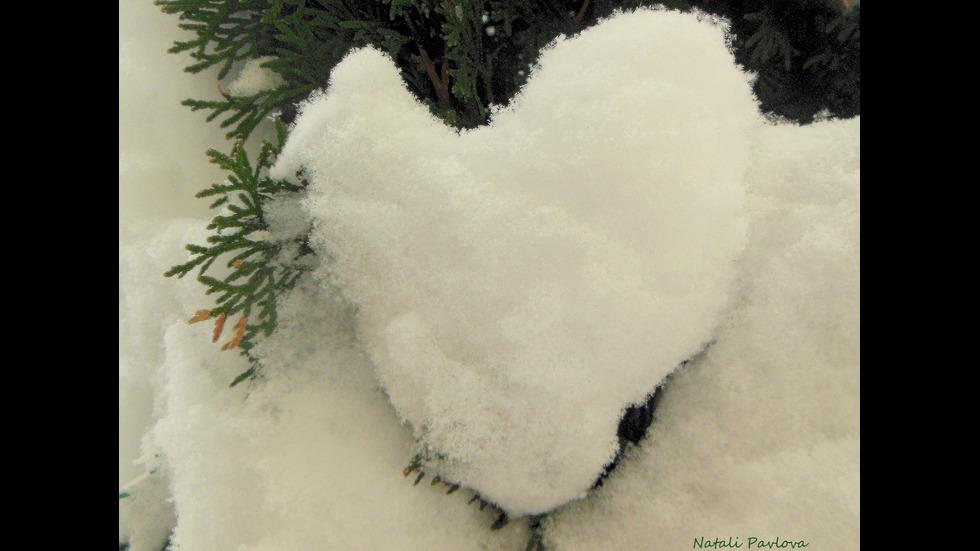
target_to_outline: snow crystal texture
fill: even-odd
[[[375,365],[360,353],[351,333],[356,322],[326,287],[305,282],[281,304],[280,329],[260,346],[266,378],[252,386],[226,387],[248,365],[239,354],[219,351],[206,324],[186,325],[193,312],[210,304],[197,281],[161,278],[163,270],[186,259],[183,243],[204,241],[202,203],[192,193],[223,176],[206,173],[214,167],[186,162],[222,141],[222,131],[179,106],[180,98],[216,93],[213,79],[183,81],[180,61],[163,53],[176,33],[171,21],[143,3],[129,0],[120,22],[120,235],[119,482],[133,495],[120,500],[119,535],[135,551],[158,551],[172,528],[174,551],[373,550],[435,551],[524,549],[528,524],[516,519],[499,531],[488,530],[495,514],[466,503],[473,494],[464,488],[447,497],[444,486],[414,485],[400,473],[412,454],[413,436],[375,384]],[[811,549],[860,549],[860,123],[858,119],[809,125],[775,124],[743,136],[751,151],[745,176],[748,238],[739,262],[731,314],[724,318],[707,353],[674,375],[649,435],[597,490],[550,513],[544,521],[544,544],[563,551],[619,549],[688,550],[695,539],[805,540]],[[527,195],[541,185],[543,203],[527,198],[537,209],[575,202],[570,194],[549,194],[546,168],[512,167],[506,160],[524,158],[519,148],[547,142],[564,149],[535,158],[549,170],[563,170],[560,156],[590,155],[590,150],[539,126],[511,139],[515,147],[488,141],[495,155],[474,154],[462,161],[449,154],[432,158],[431,172],[468,170],[473,180],[500,169],[525,179],[513,195]],[[579,117],[602,129],[601,103],[563,107],[567,117],[552,116],[553,128],[591,136],[574,122]],[[605,198],[590,206],[587,196],[566,216],[591,229],[603,216],[585,222],[591,210],[610,205]],[[286,202],[269,209],[287,234],[296,211]],[[158,453],[164,467],[132,486],[148,469],[132,461]],[[515,239],[508,229],[491,227],[480,246],[504,247],[493,240]],[[379,123],[365,144],[393,141],[392,128]],[[616,238],[627,240],[644,226],[630,221]],[[587,69],[614,81],[630,82],[593,64]],[[677,158],[678,165],[713,161],[708,155]],[[711,211],[694,211],[693,222],[710,223]],[[496,130],[485,129],[452,138],[464,141]],[[586,74],[570,70],[569,90]],[[629,94],[631,85],[614,87],[611,94]],[[508,112],[500,112],[492,128],[505,124]],[[564,186],[581,183],[570,169]],[[504,183],[488,177],[497,196]],[[594,144],[625,140],[611,134]],[[560,88],[551,101],[564,102]],[[135,220],[160,220],[137,227]],[[404,245],[421,248],[439,241]],[[686,129],[661,126],[668,133]]]
[[[444,486],[415,485],[401,473],[410,456],[411,435],[399,422],[385,396],[376,387],[372,365],[351,342],[349,314],[330,293],[309,281],[296,288],[280,305],[283,322],[275,334],[259,346],[266,378],[260,385],[228,387],[228,382],[248,365],[240,355],[221,353],[206,331],[178,322],[167,333],[167,413],[153,429],[153,440],[164,450],[173,469],[171,487],[180,517],[171,541],[182,551],[391,550],[410,549],[444,551],[464,549],[511,550],[520,548],[528,536],[525,525],[516,522],[500,531],[488,531],[494,513],[467,505],[468,491],[446,496]]]
[[[390,58],[369,48],[352,53],[333,70],[329,88],[304,104],[273,174],[283,178],[302,168],[312,185],[305,205],[316,226],[313,244],[324,261],[319,274],[357,308],[357,335],[396,411],[428,449],[441,476],[474,489],[515,516],[545,512],[584,495],[617,451],[616,427],[625,407],[642,400],[668,373],[704,347],[723,318],[746,233],[744,176],[748,167],[750,138],[762,124],[746,75],[733,63],[723,27],[690,14],[648,10],[614,17],[545,51],[524,90],[509,107],[496,111],[489,126],[457,134],[429,114],[409,93]]]
[[[588,501],[575,502],[548,517],[545,531],[546,548],[573,551],[691,549],[695,540],[736,539],[746,550],[750,537],[768,541],[805,541],[810,549],[860,550],[860,120],[855,119],[800,126],[786,124],[766,128],[755,144],[748,180],[752,222],[739,280],[739,297],[733,314],[702,361],[688,365],[673,378],[660,406],[650,436]]]

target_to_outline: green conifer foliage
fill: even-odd
[[[228,138],[246,138],[264,117],[277,112],[287,124],[293,120],[296,105],[314,89],[326,86],[331,69],[353,48],[372,45],[392,55],[411,91],[447,123],[462,128],[486,124],[491,106],[508,102],[524,83],[542,48],[560,34],[575,34],[617,10],[656,5],[685,10],[696,8],[731,20],[737,60],[760,75],[756,88],[764,110],[806,123],[823,108],[845,118],[860,112],[860,6],[857,0],[543,0],[380,0],[375,1],[329,0],[155,0],[164,12],[180,15],[179,27],[196,33],[196,39],[176,42],[170,52],[189,52],[196,61],[185,69],[196,73],[210,67],[219,67],[218,79],[226,78],[236,61],[272,56],[262,65],[282,76],[282,85],[242,97],[222,92],[220,100],[187,99],[183,103],[195,110],[208,110],[208,121],[223,117],[221,127],[231,127]]]
[[[196,33],[195,39],[176,42],[169,52],[188,52],[195,61],[184,69],[193,73],[217,66],[219,80],[228,76],[235,64],[247,59],[270,58],[261,65],[281,76],[281,84],[240,97],[225,92],[218,84],[221,100],[186,99],[183,103],[195,110],[209,110],[208,121],[221,117],[229,139],[246,140],[262,119],[275,115],[287,125],[294,119],[298,103],[328,83],[331,70],[351,49],[371,45],[386,51],[396,63],[409,89],[446,123],[462,129],[486,124],[493,105],[506,104],[521,89],[542,48],[560,34],[574,34],[619,10],[654,4],[684,10],[695,8],[730,19],[737,61],[759,74],[755,87],[763,109],[805,124],[823,109],[844,117],[860,114],[860,6],[857,0],[546,0],[531,2],[519,0],[155,0],[164,12],[179,15],[179,27]],[[266,266],[278,248],[248,242],[247,234],[262,226],[261,201],[289,188],[287,184],[258,179],[258,169],[267,168],[277,149],[265,144],[253,176],[247,177],[247,156],[240,142],[230,156],[210,151],[211,160],[234,173],[228,184],[216,184],[200,196],[220,196],[214,205],[237,209],[232,216],[218,216],[209,228],[216,230],[211,247],[188,246],[195,258],[168,274],[183,275],[193,267],[201,267],[199,279],[219,295],[219,308],[209,310],[217,316],[251,312],[253,306],[262,305],[258,326],[247,325],[240,344],[246,351],[258,330],[267,335],[275,328],[274,296],[290,279],[273,278],[251,258],[263,258]],[[244,263],[225,281],[204,274],[219,253],[241,250],[250,256],[232,259]],[[237,240],[230,241],[219,232],[237,224]],[[242,205],[228,201],[238,192]],[[259,286],[258,280],[275,282]]]
[[[815,115],[826,109],[837,117],[847,118],[860,115],[860,0],[691,0],[691,4],[707,12],[724,16],[731,21],[736,60],[759,75],[754,89],[763,110],[804,124],[812,121]]]
[[[215,308],[198,311],[191,323],[215,319],[213,339],[216,343],[223,335],[226,320],[238,315],[232,337],[221,349],[228,350],[237,348],[250,359],[251,367],[232,382],[231,387],[256,373],[257,361],[250,353],[256,334],[271,335],[277,324],[276,298],[295,284],[300,276],[314,267],[305,257],[312,252],[305,243],[306,235],[298,235],[286,240],[295,242],[300,246],[290,247],[284,240],[271,238],[263,209],[268,202],[283,192],[297,193],[305,186],[268,178],[265,173],[273,164],[285,140],[287,127],[277,119],[277,143],[263,142],[254,168],[250,162],[242,140],[235,142],[230,156],[212,149],[206,152],[212,161],[231,173],[224,182],[215,184],[197,194],[198,198],[217,197],[209,207],[223,209],[206,228],[213,231],[205,245],[190,244],[185,247],[191,254],[190,260],[172,268],[163,275],[181,277],[196,269],[197,279],[207,287],[206,294],[217,294]],[[229,272],[221,278],[208,275],[208,271],[219,258]]]
[[[284,240],[270,238],[263,208],[276,198],[301,192],[304,185],[272,180],[265,175],[285,141],[286,127],[295,118],[298,104],[313,91],[327,86],[332,68],[352,49],[370,45],[390,54],[410,91],[448,125],[467,129],[488,123],[493,106],[507,104],[523,86],[543,47],[562,34],[573,35],[619,10],[658,5],[681,10],[695,9],[730,20],[736,61],[759,75],[754,88],[764,111],[807,124],[824,109],[842,118],[860,115],[860,0],[230,0],[154,0],[164,12],[179,16],[179,27],[196,33],[195,39],[176,42],[169,52],[188,52],[195,61],[184,69],[192,74],[217,66],[219,82],[244,60],[270,58],[261,65],[281,76],[281,84],[246,95],[229,94],[218,85],[221,99],[185,99],[183,105],[208,112],[207,121],[218,119],[235,143],[229,155],[210,149],[207,156],[230,174],[226,181],[204,190],[197,196],[216,198],[211,206],[224,209],[207,228],[212,231],[205,245],[187,245],[192,258],[164,274],[181,277],[197,269],[197,277],[216,298],[216,307],[198,312],[192,322],[215,319],[214,341],[220,339],[226,319],[238,316],[233,335],[223,348],[239,348],[251,364],[231,385],[257,375],[261,366],[250,353],[257,335],[269,335],[277,328],[276,300],[316,263],[304,234]],[[252,166],[243,144],[262,120],[275,116],[278,144],[264,142]],[[425,458],[418,454],[404,471],[406,477],[415,472],[415,485],[423,479]],[[543,550],[539,517],[533,524],[527,550]],[[208,270],[219,258],[228,275],[208,275]],[[476,493],[470,501],[479,503],[481,510],[490,504]],[[502,510],[493,527],[503,526],[508,520]],[[641,411],[645,424],[649,426],[650,411]],[[460,486],[445,483],[450,495]]]

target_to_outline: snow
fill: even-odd
[[[119,0],[119,198],[120,232],[133,224],[147,220],[169,220],[182,217],[204,217],[208,215],[207,202],[194,200],[193,195],[205,187],[201,182],[219,181],[225,176],[218,167],[207,162],[204,152],[222,143],[225,130],[204,123],[205,116],[178,104],[187,98],[219,99],[215,70],[194,76],[182,71],[191,58],[165,53],[175,40],[187,40],[194,34],[177,29],[176,17],[164,14],[151,1]]]
[[[244,551],[295,549],[401,549],[407,544],[418,549],[517,549],[528,536],[520,522],[492,534],[486,528],[493,520],[492,512],[466,505],[467,492],[444,496],[445,488],[424,483],[417,488],[401,474],[410,456],[411,435],[399,423],[384,395],[377,390],[371,365],[350,342],[348,313],[317,285],[299,288],[282,307],[287,321],[264,346],[267,381],[249,390],[243,385],[228,390],[228,382],[243,369],[240,356],[221,353],[206,334],[193,326],[175,325],[167,332],[166,389],[169,412],[153,429],[154,440],[164,449],[174,470],[172,489],[181,517],[173,541],[181,549],[240,549]]]
[[[223,146],[218,130],[197,150],[204,117],[173,118],[183,97],[208,97],[157,78],[160,111],[134,109],[145,90],[123,82],[158,62],[161,74],[178,74],[147,48],[129,47],[142,28],[175,23],[134,10],[125,34],[121,17],[120,134],[164,128],[151,120],[177,120],[156,140],[120,150],[120,489],[159,462],[160,468],[130,488],[132,496],[120,500],[120,539],[135,549],[158,549],[172,527],[175,550],[357,549],[522,549],[529,535],[526,518],[490,532],[495,513],[466,503],[473,494],[402,477],[419,437],[457,458],[438,466],[519,514],[560,506],[546,517],[543,530],[547,549],[687,549],[695,538],[805,540],[816,549],[859,549],[860,121],[827,121],[808,126],[762,124],[716,25],[676,14],[624,16],[546,51],[522,96],[494,115],[493,125],[457,136],[438,123],[404,91],[388,60],[371,50],[354,53],[334,72],[330,89],[310,103],[293,132],[280,170],[305,165],[316,180],[303,214],[287,203],[275,204],[274,220],[283,236],[315,219],[318,251],[331,253],[332,286],[311,278],[284,300],[279,331],[257,348],[266,367],[260,382],[227,388],[246,360],[211,343],[209,327],[185,322],[209,301],[195,281],[164,279],[159,274],[184,258],[183,243],[202,243],[206,219],[192,193],[223,177],[207,172],[203,149]],[[618,412],[713,338],[715,344],[673,376],[647,440],[634,448],[601,488],[576,499],[610,455]],[[180,201],[143,201],[175,194],[176,177],[187,191]],[[147,126],[123,124],[123,112],[138,114]],[[196,136],[187,147],[166,136]],[[505,462],[495,470],[480,462],[489,457]],[[605,48],[620,55],[594,59]]]
[[[175,39],[187,40],[188,35],[176,27],[175,18],[164,14],[150,2],[120,0],[119,8],[119,316],[119,490],[148,472],[148,463],[133,464],[140,459],[157,455],[148,433],[164,412],[165,398],[160,392],[164,375],[160,371],[164,357],[163,332],[193,304],[199,307],[207,301],[198,285],[178,285],[160,276],[171,266],[185,260],[186,253],[179,244],[204,241],[204,218],[208,215],[207,202],[193,199],[194,194],[211,182],[221,180],[225,174],[206,161],[205,150],[221,143],[225,132],[214,125],[204,126],[204,116],[178,104],[187,97],[216,98],[215,73],[193,76],[182,71],[189,58],[165,53]],[[176,521],[164,468],[128,490],[130,496],[119,500],[119,542],[128,541],[132,551],[159,550]]]
[[[391,59],[371,48],[355,52],[333,69],[330,89],[304,104],[272,175],[285,178],[302,168],[312,183],[306,205],[317,227],[312,246],[326,259],[319,274],[358,309],[357,334],[396,410],[438,462],[429,462],[441,477],[474,489],[515,516],[543,513],[585,494],[619,450],[616,428],[625,408],[642,400],[677,365],[699,352],[711,339],[725,309],[745,235],[743,176],[748,166],[748,138],[762,123],[746,75],[737,69],[726,46],[724,29],[678,13],[646,11],[614,18],[546,50],[523,93],[487,126],[458,136],[412,98]],[[684,57],[656,55],[678,49]]]
[[[165,378],[160,371],[166,352],[162,337],[174,320],[189,317],[188,306],[206,300],[201,289],[186,284],[175,286],[161,275],[169,267],[182,261],[185,255],[174,243],[202,242],[206,235],[200,219],[180,219],[168,221],[146,221],[128,226],[120,235],[119,262],[120,273],[119,320],[119,490],[131,495],[120,500],[119,541],[129,541],[131,551],[146,551],[160,549],[175,521],[173,506],[166,501],[170,497],[166,469],[158,469],[151,476],[148,471],[160,466],[159,449],[148,434],[157,419],[165,413],[166,399],[159,391]]]
[[[548,549],[577,550],[691,548],[694,539],[739,536],[742,546],[751,538],[805,541],[820,549],[859,549],[860,373],[860,338],[859,119],[799,127],[788,125],[766,128],[757,142],[748,181],[753,215],[748,247],[743,257],[738,303],[708,354],[679,371],[668,387],[647,440],[588,501],[575,502],[548,518],[545,532]]]

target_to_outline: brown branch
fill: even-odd
[[[443,74],[441,79],[426,51],[420,44],[416,44],[419,50],[427,71],[438,94],[441,102],[444,107],[448,107],[450,99],[448,92],[448,83],[447,62],[443,61],[442,72]]]
[[[441,69],[442,69],[441,79],[442,87],[446,92],[448,101],[449,81],[449,76],[448,72],[449,60],[444,56]]]
[[[585,12],[589,4],[589,0],[585,0],[580,10],[574,19],[576,23],[580,23],[582,21]]]

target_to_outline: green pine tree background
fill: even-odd
[[[236,138],[246,138],[264,116],[277,111],[286,124],[292,121],[297,103],[327,82],[331,69],[353,48],[371,45],[391,54],[412,92],[446,122],[460,128],[486,124],[491,105],[508,102],[523,84],[541,49],[560,34],[576,34],[617,10],[659,5],[682,10],[698,9],[730,20],[737,61],[760,75],[755,89],[764,110],[804,123],[824,109],[846,119],[860,113],[860,3],[847,0],[589,0],[524,2],[520,0],[384,0],[372,2],[333,0],[156,0],[164,12],[179,15],[181,28],[196,32],[196,39],[176,43],[171,52],[189,52],[196,61],[185,70],[194,73],[213,66],[220,67],[219,79],[226,76],[236,61],[270,56],[274,59],[263,64],[283,77],[282,86],[243,97],[226,95],[221,101],[187,100],[185,105],[206,111]]]

